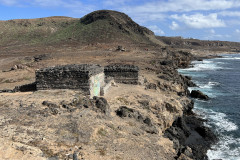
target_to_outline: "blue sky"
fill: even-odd
[[[136,22],[154,31],[156,35],[167,36],[181,36],[185,38],[194,38],[208,40],[217,40],[236,41],[240,42],[240,0],[130,0],[107,0],[103,1],[99,0],[0,0],[0,20],[18,19],[39,18],[51,16],[67,16],[79,18],[95,10],[107,9],[120,11],[126,13]]]

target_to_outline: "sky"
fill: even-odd
[[[135,22],[152,30],[156,35],[165,36],[180,36],[184,38],[193,38],[205,40],[212,40],[235,41],[240,42],[240,0],[103,0],[105,1],[97,0],[0,0],[0,20],[21,19],[39,18],[53,16],[67,16],[76,18],[80,18],[93,11],[105,9],[123,12],[130,16]]]

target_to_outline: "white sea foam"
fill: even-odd
[[[232,136],[222,136],[224,137],[220,137],[220,141],[215,145],[213,146],[211,150],[208,150],[207,155],[210,160],[218,159],[227,160],[240,160],[240,147],[235,147],[233,148],[230,146],[235,145],[240,145],[240,139],[233,138]]]
[[[213,70],[217,70],[222,69],[222,68],[212,61],[206,60],[202,61],[196,61],[192,62],[193,66],[192,68],[183,69],[183,70],[188,71],[202,71]]]
[[[222,132],[227,131],[234,131],[238,129],[238,126],[226,118],[227,116],[226,114],[212,111],[209,116],[210,119],[212,119],[210,123],[214,124],[215,125],[218,127],[217,130],[221,130]]]
[[[203,64],[207,64],[214,63],[213,61],[207,60],[203,60],[202,62]]]
[[[199,87],[204,89],[205,88],[209,89],[212,88],[214,87],[212,86],[216,86],[221,84],[217,82],[209,82],[206,84],[199,85]]]
[[[210,82],[203,84],[199,83],[198,81],[194,81],[194,83],[199,87],[190,87],[187,89],[191,92],[193,90],[199,90],[204,93],[206,94],[211,98],[215,98],[220,95],[222,95],[222,93],[217,92],[213,92],[213,87],[216,86],[220,85],[220,83],[216,82]]]
[[[227,160],[240,160],[240,147],[235,147],[231,148],[231,146],[240,146],[240,139],[235,138],[230,135],[224,137],[221,133],[227,132],[234,131],[238,129],[237,125],[232,122],[228,120],[226,114],[222,113],[216,112],[210,109],[207,109],[200,107],[196,102],[194,112],[209,120],[206,125],[206,126],[210,127],[215,126],[217,132],[221,134],[219,138],[220,138],[218,143],[213,146],[211,150],[208,150],[207,155],[210,160],[218,159]]]
[[[240,57],[222,57],[224,58],[220,58],[218,59],[231,60],[240,60]]]
[[[210,121],[207,122],[211,125],[216,126],[216,130],[220,132],[224,132],[228,131],[226,132],[234,131],[238,129],[238,126],[232,122],[228,119],[227,120],[227,115],[223,113],[212,111],[214,110],[201,108],[204,117]]]

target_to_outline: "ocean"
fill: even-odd
[[[211,99],[208,101],[194,100],[195,102],[194,112],[198,114],[209,121],[204,124],[213,129],[219,138],[219,142],[213,146],[211,150],[208,150],[207,154],[210,160],[218,159],[227,160],[240,160],[240,54],[222,54],[223,58],[208,59],[201,61],[192,61],[193,68],[181,69],[178,72],[184,75],[191,76],[193,82],[199,87],[190,87],[189,90],[199,90],[208,95]]]

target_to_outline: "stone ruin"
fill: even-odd
[[[104,67],[104,71],[106,79],[113,77],[114,81],[117,83],[134,84],[138,84],[139,70],[140,69],[136,66],[133,65],[113,64]]]
[[[133,84],[138,84],[138,73],[139,69],[138,66],[117,64],[109,65],[103,68],[99,65],[93,64],[82,64],[78,65],[69,65],[52,67],[36,70],[36,90],[61,89],[80,89],[86,93],[91,98],[95,96],[103,96],[114,82],[118,83]]]
[[[41,69],[36,71],[36,86],[37,90],[58,89],[79,89],[83,90],[86,94],[91,95],[91,97],[96,96],[100,96],[100,90],[104,85],[104,70],[102,66],[91,64],[83,64],[81,65],[68,65],[62,66],[52,67]]]

